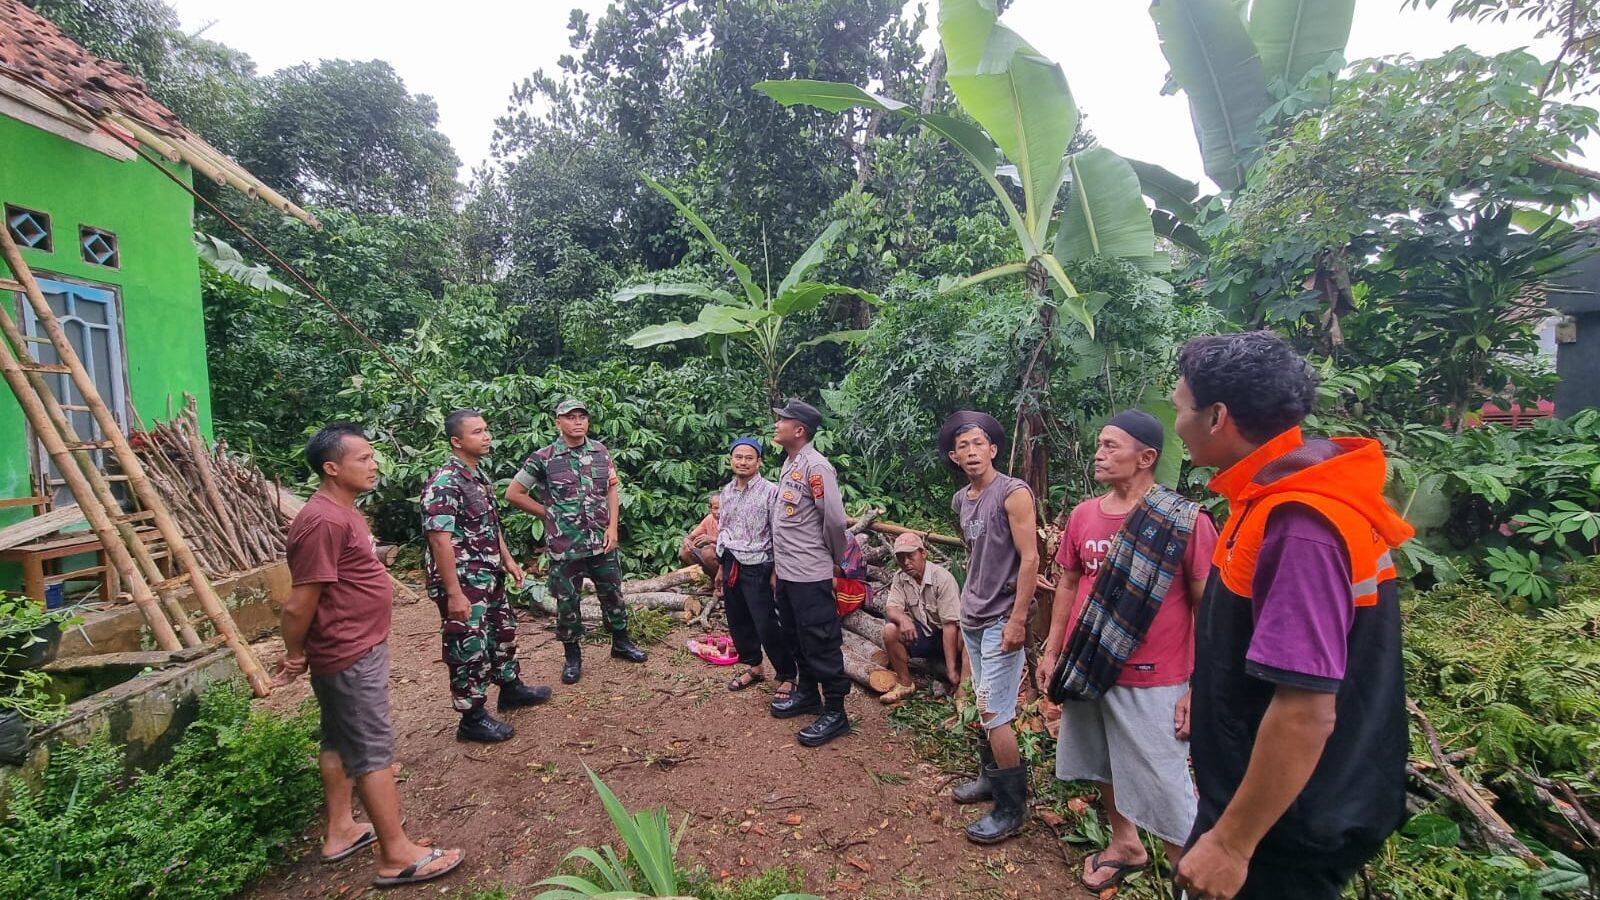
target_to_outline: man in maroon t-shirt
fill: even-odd
[[[1099,782],[1112,836],[1107,847],[1086,856],[1080,882],[1095,893],[1120,884],[1127,876],[1148,866],[1149,856],[1139,836],[1140,827],[1164,841],[1169,862],[1175,864],[1195,819],[1196,797],[1188,766],[1189,702],[1188,681],[1194,667],[1193,610],[1204,589],[1216,540],[1215,526],[1203,512],[1197,515],[1180,566],[1141,642],[1127,658],[1114,685],[1096,700],[1064,702],[1057,751],[1057,777],[1064,781],[1087,780]],[[1110,492],[1085,500],[1072,510],[1055,560],[1062,574],[1038,678],[1044,691],[1114,539],[1155,481],[1155,470],[1165,438],[1164,429],[1155,416],[1132,410],[1119,413],[1099,432],[1093,477]]]
[[[377,886],[394,886],[430,880],[454,870],[465,856],[460,849],[427,848],[412,841],[403,831],[394,771],[394,741],[388,690],[392,587],[365,519],[355,506],[356,497],[375,486],[378,472],[372,448],[357,425],[336,422],[321,429],[307,444],[306,459],[320,479],[320,487],[296,517],[288,532],[287,555],[293,589],[280,614],[286,657],[273,685],[286,686],[308,670],[321,713],[322,744],[319,763],[325,791],[327,835],[322,850],[323,861],[339,861],[376,842],[378,846]],[[352,782],[373,822],[370,826],[355,822],[352,813]]]

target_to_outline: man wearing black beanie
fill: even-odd
[[[1096,894],[1149,866],[1149,856],[1138,832],[1142,828],[1163,841],[1169,863],[1176,864],[1196,815],[1195,790],[1188,770],[1188,683],[1194,660],[1193,609],[1204,588],[1217,535],[1212,523],[1194,504],[1156,486],[1155,471],[1165,439],[1163,424],[1149,413],[1131,409],[1114,415],[1099,432],[1094,460],[1094,479],[1111,490],[1078,504],[1071,513],[1055,560],[1061,574],[1039,678],[1045,691],[1069,642],[1087,623],[1092,588],[1103,578],[1100,594],[1116,584],[1118,591],[1103,607],[1115,614],[1116,636],[1127,648],[1118,671],[1106,671],[1096,697],[1091,690],[1063,701],[1056,774],[1063,781],[1086,780],[1099,783],[1111,834],[1108,845],[1087,856],[1078,882]],[[1165,545],[1172,558],[1166,583],[1154,587],[1127,573],[1111,573],[1118,558],[1130,559],[1148,547],[1128,533],[1131,528],[1159,535],[1164,523],[1148,514],[1150,499],[1164,497],[1193,521],[1185,543]],[[1076,644],[1076,659],[1089,656],[1087,636]],[[1156,606],[1152,616],[1123,616],[1124,609],[1144,611]]]

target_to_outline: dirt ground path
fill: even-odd
[[[847,702],[855,733],[816,750],[800,747],[793,737],[806,720],[778,721],[765,712],[771,684],[734,694],[723,687],[730,672],[676,652],[689,633],[680,631],[642,666],[611,660],[604,645],[586,646],[584,679],[572,688],[558,685],[561,649],[543,619],[524,619],[518,638],[525,681],[556,685],[550,704],[512,714],[516,738],[492,747],[455,741],[456,715],[449,709],[437,635],[438,613],[426,600],[394,610],[391,689],[402,774],[401,796],[410,834],[468,850],[463,869],[426,889],[431,896],[452,896],[476,887],[505,886],[517,897],[532,897],[534,883],[554,872],[567,852],[578,845],[620,844],[582,767],[596,770],[631,811],[665,804],[673,821],[690,816],[679,857],[684,867],[703,866],[716,877],[742,877],[784,864],[804,871],[807,890],[826,897],[1018,898],[1094,895],[1075,890],[1062,843],[1035,820],[1020,837],[992,849],[968,843],[961,830],[982,811],[956,805],[948,799],[950,775],[917,760],[907,737],[891,729],[883,706],[857,690]],[[296,845],[297,862],[275,871],[248,895],[261,898],[352,897],[367,891],[373,874],[371,857],[363,854],[339,864],[320,865],[314,833]],[[274,707],[294,708],[310,694],[304,680],[269,700]]]

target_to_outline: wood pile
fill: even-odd
[[[199,429],[193,398],[187,406],[169,421],[133,435],[129,439],[149,479],[181,528],[205,571],[211,575],[225,575],[255,568],[283,558],[289,518],[280,509],[278,490],[247,457],[229,453],[223,441],[208,449]]]

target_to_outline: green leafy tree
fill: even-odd
[[[1449,15],[1452,20],[1464,18],[1480,22],[1505,22],[1513,18],[1538,23],[1537,38],[1555,37],[1561,40],[1557,55],[1548,65],[1539,89],[1540,96],[1566,92],[1575,97],[1582,97],[1600,90],[1600,8],[1588,0],[1449,0]],[[1439,5],[1439,0],[1406,0],[1407,7],[1416,8],[1424,5],[1431,9]]]
[[[940,40],[947,63],[945,78],[964,111],[978,124],[952,116],[922,113],[909,105],[855,85],[803,80],[761,82],[755,87],[785,105],[806,104],[836,113],[859,109],[902,117],[941,136],[960,152],[989,186],[1014,233],[1022,257],[960,280],[959,285],[977,284],[993,278],[1022,275],[1042,326],[1037,344],[1027,349],[1017,409],[1017,446],[1022,454],[1021,473],[1039,497],[1046,494],[1049,458],[1045,438],[1048,427],[1041,406],[1057,351],[1055,317],[1058,308],[1093,332],[1093,310],[1109,298],[1081,296],[1063,268],[1063,261],[1102,255],[1132,259],[1153,270],[1165,268],[1155,251],[1153,225],[1140,196],[1137,175],[1127,162],[1100,146],[1069,154],[1079,117],[1061,66],[1041,56],[1017,34],[999,22],[994,0],[942,0],[939,9]],[[1020,205],[1000,179],[1008,176],[1021,191]],[[1058,218],[1058,199],[1069,180],[1073,188]]]
[[[240,161],[262,180],[309,202],[363,214],[443,215],[451,209],[460,187],[455,179],[459,161],[445,136],[437,130],[438,112],[432,97],[411,94],[390,65],[381,61],[324,60],[315,65],[301,64],[277,72],[263,81],[261,102],[252,111],[239,151]]]
[[[709,338],[713,351],[725,352],[726,342],[735,340],[755,358],[763,374],[768,399],[773,408],[781,405],[781,383],[784,370],[804,349],[821,344],[849,342],[860,339],[860,331],[835,331],[790,346],[784,326],[787,319],[815,310],[831,297],[849,295],[876,304],[876,296],[853,287],[805,280],[807,275],[823,258],[843,227],[839,222],[831,223],[796,261],[774,290],[771,286],[771,273],[767,273],[765,289],[755,282],[749,266],[736,259],[705,222],[670,190],[647,175],[644,182],[663,196],[697,229],[735,276],[743,296],[736,295],[718,286],[701,283],[642,283],[625,289],[613,299],[620,301],[646,295],[689,296],[709,301],[693,322],[675,321],[643,328],[626,339],[636,349],[702,337]]]

